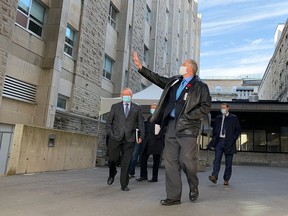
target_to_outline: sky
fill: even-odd
[[[271,57],[274,51],[274,36],[278,23],[285,23],[288,17],[288,0],[198,0],[198,12],[202,14],[201,35],[200,66],[200,76],[202,79],[209,78],[230,78],[252,76],[251,74],[263,75]]]

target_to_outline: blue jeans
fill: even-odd
[[[212,176],[215,176],[218,180],[218,175],[220,170],[222,157],[222,156],[224,152],[225,158],[225,169],[223,179],[228,182],[231,177],[232,173],[232,166],[233,154],[225,154],[224,149],[225,139],[221,138],[220,138],[215,147],[215,158],[213,164],[213,169]]]
[[[133,154],[131,160],[130,164],[129,173],[131,175],[135,175],[135,168],[137,164],[138,158],[140,154],[142,148],[142,144],[140,144],[136,143],[135,146]]]

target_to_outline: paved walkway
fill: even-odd
[[[130,192],[121,192],[119,182],[119,170],[113,186],[108,186],[106,182],[108,171],[107,167],[76,171],[71,171],[44,173],[31,175],[19,175],[6,177],[4,176],[0,177],[0,215],[3,216],[35,216],[60,216],[65,215],[74,216],[134,216],[187,216],[288,216],[288,168],[270,167],[242,166],[234,166],[233,175],[229,186],[224,186],[221,179],[216,186],[208,181],[208,176],[211,171],[211,167],[207,168],[206,172],[199,172],[200,184],[200,195],[198,200],[194,203],[190,202],[188,196],[188,189],[186,181],[183,175],[183,185],[182,204],[177,206],[161,206],[159,200],[165,197],[164,169],[160,169],[159,182],[155,183],[142,182],[138,182],[133,179],[130,182]]]

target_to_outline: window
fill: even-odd
[[[66,110],[67,102],[68,98],[67,97],[60,94],[58,94],[57,104],[57,108],[64,110]]]
[[[267,143],[266,142],[266,131],[264,130],[255,130],[254,133],[254,151],[259,152],[266,152]]]
[[[143,57],[144,62],[146,62],[147,64],[148,60],[148,53],[149,49],[145,46],[144,47],[144,59]]]
[[[237,91],[237,86],[233,86],[232,89],[232,93],[236,93]]]
[[[237,142],[238,145],[235,146],[237,146],[237,150],[240,151],[253,151],[253,131],[251,130],[243,130],[240,136],[240,141],[239,145]]]
[[[215,89],[216,94],[217,93],[221,93],[222,91],[222,87],[220,86],[216,86]]]
[[[64,48],[64,52],[68,54],[70,56],[72,56],[73,51],[73,47],[75,38],[75,31],[73,30],[68,26],[67,26],[66,30],[65,43]]]
[[[279,136],[279,132],[267,132],[267,152],[280,152],[280,147]]]
[[[150,26],[151,18],[151,10],[147,4],[146,5],[146,21]]]
[[[117,9],[116,11],[115,7],[111,4],[110,3],[109,11],[108,20],[111,26],[115,29],[116,27]]]
[[[288,127],[281,127],[281,152],[288,152]]]
[[[17,24],[41,37],[42,36],[43,24],[44,20],[45,8],[36,1],[34,0],[19,0],[18,4],[18,8],[17,12],[16,21]]]
[[[111,80],[112,76],[112,69],[113,63],[112,59],[108,58],[110,57],[105,56],[103,70],[103,77],[107,78],[107,79]]]

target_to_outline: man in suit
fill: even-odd
[[[121,152],[121,173],[120,177],[121,189],[123,191],[129,191],[128,185],[129,181],[128,171],[131,159],[135,146],[135,142],[141,143],[143,138],[144,133],[144,126],[143,115],[141,107],[131,101],[132,97],[132,89],[126,88],[122,90],[121,96],[123,101],[112,105],[111,110],[109,114],[106,122],[107,126],[107,133],[109,136],[108,150],[109,152],[109,176],[107,180],[107,184],[110,185],[114,182],[114,178],[117,172],[116,165],[119,160],[120,154]],[[136,128],[137,130],[137,136],[136,134]],[[136,141],[136,136],[138,139]]]
[[[213,147],[215,151],[215,158],[213,164],[213,171],[209,178],[212,183],[216,184],[218,179],[218,175],[220,170],[221,163],[223,152],[225,156],[225,170],[223,178],[224,180],[224,185],[229,185],[229,181],[231,177],[232,171],[232,166],[233,154],[236,153],[236,142],[241,132],[240,124],[238,119],[236,115],[231,114],[229,111],[229,106],[227,103],[221,104],[221,115],[216,116],[212,135],[212,139],[207,148]]]
[[[145,138],[142,145],[141,160],[140,178],[136,179],[136,180],[141,182],[142,181],[148,180],[148,182],[158,182],[158,172],[161,161],[161,156],[163,148],[164,138],[164,134],[163,130],[160,129],[160,126],[150,121],[151,117],[150,115],[145,123]],[[152,177],[149,181],[148,178],[147,165],[148,159],[150,155],[153,155],[153,166]],[[150,107],[150,111],[151,115],[152,115],[157,107],[157,104],[152,104]]]
[[[201,81],[196,74],[198,69],[197,63],[191,59],[185,60],[179,70],[179,75],[168,78],[157,74],[144,67],[140,62],[136,51],[134,54],[134,62],[140,74],[164,90],[159,101],[158,106],[151,118],[151,121],[162,126],[160,128],[167,127],[165,138],[165,146],[163,151],[163,155],[165,163],[166,181],[166,199],[161,200],[160,203],[165,206],[181,204],[182,185],[181,176],[181,167],[187,178],[189,186],[189,200],[194,201],[197,199],[199,194],[198,185],[199,183],[197,175],[197,138],[201,124],[201,119],[210,112],[211,104],[211,97],[209,91],[208,86]]]

